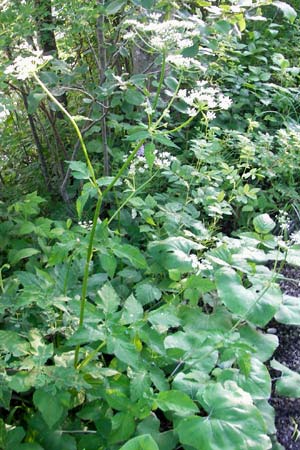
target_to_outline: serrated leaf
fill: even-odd
[[[108,282],[103,285],[101,289],[97,291],[97,293],[101,300],[100,306],[103,310],[105,314],[110,314],[116,311],[117,309],[120,304],[120,298],[110,283],[109,284]]]
[[[113,354],[121,361],[130,366],[134,368],[139,369],[140,365],[140,357],[135,345],[124,338],[120,336],[109,336],[107,342],[107,349],[109,353]]]
[[[134,296],[130,294],[130,298],[129,296],[124,303],[122,312],[121,321],[122,324],[130,324],[135,322],[139,320],[143,317],[144,312],[140,302],[138,302]]]
[[[235,382],[228,381],[223,384],[219,383],[212,383],[205,388],[199,399],[202,406],[209,415],[206,417],[192,416],[185,418],[178,423],[177,430],[180,441],[183,445],[188,445],[197,450],[230,450],[234,449],[245,450],[251,448],[253,450],[267,450],[271,448],[271,442],[266,432],[264,421],[258,409],[254,406],[250,395],[238,387]]]
[[[129,244],[118,244],[114,243],[112,247],[112,250],[114,254],[118,257],[123,258],[129,261],[135,268],[140,269],[146,269],[147,267],[147,263],[145,258],[139,249]]]
[[[155,285],[148,283],[144,283],[139,285],[136,287],[136,295],[137,299],[141,304],[142,305],[146,305],[160,299],[162,295],[162,292]]]
[[[100,261],[103,268],[107,273],[111,279],[113,278],[117,267],[117,261],[114,255],[106,254],[101,254],[100,257]]]
[[[69,163],[70,169],[72,170],[72,174],[74,178],[79,179],[88,179],[90,178],[90,174],[87,166],[84,162],[80,161],[72,161],[70,162]]]
[[[171,411],[175,413],[180,416],[187,416],[198,412],[199,410],[196,404],[192,401],[188,395],[183,392],[175,390],[170,390],[168,391],[164,391],[159,393],[156,398],[155,402],[158,408],[165,412],[167,411]]]

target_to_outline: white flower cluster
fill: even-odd
[[[171,164],[176,158],[168,152],[159,152],[158,150],[154,150],[155,159],[154,160],[153,167],[156,169],[168,169],[171,165]],[[138,173],[142,174],[150,170],[145,156],[142,153],[141,155],[137,155],[135,160],[130,164],[128,175],[130,176],[134,176]],[[125,156],[124,159],[128,159]]]
[[[212,120],[216,117],[215,112],[210,110],[225,110],[229,109],[232,104],[232,100],[227,96],[221,93],[219,89],[214,87],[208,86],[206,81],[198,81],[194,89],[189,90],[185,89],[180,89],[178,92],[178,98],[185,102],[189,107],[187,111],[188,116],[193,116],[197,115],[199,109],[207,111],[206,116],[208,120]]]
[[[5,73],[9,75],[13,75],[16,78],[20,80],[25,80],[31,77],[33,73],[37,72],[38,69],[46,63],[53,57],[49,56],[44,56],[41,51],[37,51],[30,56],[25,57],[19,56],[6,68]]]
[[[93,221],[91,220],[87,221],[80,221],[79,220],[78,225],[85,229],[89,231],[92,227]]]
[[[4,105],[0,103],[0,123],[6,120],[6,119],[9,115],[10,114],[8,109]],[[3,92],[0,92],[0,96],[2,93]]]
[[[291,223],[289,216],[287,211],[281,210],[279,210],[279,212],[277,216],[277,220],[279,224],[281,231],[288,231],[290,223]]]
[[[186,57],[183,56],[179,54],[174,54],[167,56],[166,61],[180,69],[188,69],[186,70],[193,69],[198,69],[203,71],[203,73],[206,69],[201,63],[194,58]]]
[[[180,17],[167,20],[163,20],[161,14],[152,14],[148,16],[149,22],[147,23],[132,19],[125,22],[127,30],[122,37],[126,40],[133,40],[137,38],[147,46],[160,52],[165,51],[172,54],[168,58],[168,62],[178,67],[188,69],[193,67],[203,70],[205,69],[195,58],[186,58],[179,54],[183,49],[194,46],[194,38],[199,36],[204,25],[202,20],[195,16],[189,17],[189,20]]]

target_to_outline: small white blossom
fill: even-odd
[[[133,208],[131,212],[131,216],[133,220],[137,217],[137,213],[136,209]]]
[[[196,68],[200,70],[205,71],[206,70],[204,66],[198,61],[195,58],[185,57],[181,55],[177,54],[173,55],[169,55],[166,59],[168,63],[172,64],[177,67],[183,69],[189,69]]]
[[[219,105],[220,109],[226,110],[230,108],[232,104],[232,100],[228,97],[221,94],[219,100]]]
[[[13,75],[15,77],[20,80],[25,80],[31,77],[33,73],[37,72],[40,67],[53,58],[50,56],[45,56],[40,52],[34,52],[34,54],[30,56],[25,57],[19,56],[15,59],[13,63],[6,68],[5,73],[9,75]]]
[[[208,111],[206,115],[208,121],[214,120],[216,117],[216,116],[215,112],[211,111]]]

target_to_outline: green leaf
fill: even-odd
[[[300,397],[300,374],[290,369],[284,365],[273,359],[270,363],[271,367],[276,370],[281,371],[281,378],[276,381],[276,393],[282,396],[289,397]]]
[[[143,103],[145,98],[143,94],[139,91],[136,89],[127,89],[125,94],[125,98],[128,103],[133,105],[137,106]]]
[[[18,444],[12,448],[14,448],[14,450],[44,450],[43,446],[42,448],[38,443],[20,443],[22,444]]]
[[[140,358],[136,346],[132,343],[126,340],[126,336],[116,336],[110,335],[107,340],[107,349],[110,354],[114,354],[119,360],[130,366],[134,368],[139,369],[140,365]]]
[[[99,296],[102,302],[100,305],[103,310],[106,314],[110,314],[114,312],[118,309],[118,307],[120,304],[120,299],[118,295],[114,289],[109,282],[108,282],[103,285],[101,289],[96,292]]]
[[[209,375],[198,370],[192,370],[186,373],[180,372],[176,375],[172,384],[173,389],[176,389],[186,393],[193,398],[195,398],[197,393],[202,392],[205,387],[210,380],[210,376]]]
[[[149,253],[154,259],[154,260],[167,270],[176,269],[183,273],[188,272],[193,270],[194,259],[190,255],[190,251],[193,249],[197,250],[203,247],[191,240],[182,237],[171,237],[161,241],[154,241],[149,243],[148,248]]]
[[[180,421],[177,427],[180,441],[183,445],[188,445],[198,450],[230,450],[234,449],[245,450],[250,448],[253,450],[267,450],[271,448],[271,442],[266,432],[264,421],[258,409],[254,406],[250,395],[238,387],[236,382],[228,381],[223,384],[219,383],[212,383],[205,388],[199,399],[202,406],[208,414],[208,417],[191,416]]]
[[[108,254],[101,254],[100,257],[100,261],[103,268],[107,273],[111,279],[113,278],[117,267],[117,262],[116,258],[112,255]]]
[[[133,142],[137,142],[144,139],[151,137],[148,131],[146,130],[142,130],[134,132],[133,133],[128,135],[126,138],[127,141]]]
[[[133,417],[127,412],[119,412],[113,416],[111,420],[112,422],[112,430],[108,440],[109,443],[112,444],[128,440],[134,432],[135,428],[135,421]]]
[[[114,1],[109,1],[105,8],[106,13],[107,15],[111,15],[115,14],[125,6],[127,2],[126,0],[112,0]]]
[[[165,78],[165,85],[171,90],[169,91],[175,92],[178,86],[178,80],[175,78],[171,76],[169,76]]]
[[[155,402],[158,408],[165,412],[170,411],[174,412],[180,416],[187,416],[199,412],[199,410],[195,403],[192,401],[188,395],[180,391],[174,390],[170,390],[168,391],[164,391],[159,393],[156,398]]]
[[[277,322],[289,325],[293,325],[300,326],[300,301],[299,297],[295,297],[288,295],[283,295],[283,302],[275,315]]]
[[[158,142],[167,147],[174,148],[178,149],[179,147],[175,144],[173,142],[167,135],[157,134],[156,133],[153,137],[153,141],[154,140]]]
[[[130,324],[135,322],[139,320],[143,317],[143,308],[133,295],[130,295],[124,303],[122,311],[121,322],[123,324]]]
[[[169,355],[175,359],[185,361],[185,367],[201,370],[204,373],[209,373],[215,366],[218,359],[218,353],[217,349],[222,342],[222,338],[217,335],[207,336],[207,333],[194,333],[190,332],[186,333],[179,331],[167,336],[164,341],[164,345]]]
[[[129,244],[121,244],[113,243],[112,248],[113,253],[114,253],[117,257],[127,259],[135,268],[140,269],[146,269],[147,267],[147,263],[144,256],[138,248],[133,246]]]
[[[90,174],[87,166],[84,162],[80,161],[70,161],[69,164],[71,171],[72,169],[72,174],[74,178],[81,180],[82,179],[88,179],[90,178]]]
[[[271,232],[274,228],[276,224],[275,223],[268,214],[262,214],[258,216],[256,216],[253,220],[253,224],[256,232],[262,234],[267,234]]]
[[[148,315],[148,319],[151,324],[155,326],[158,331],[163,332],[167,331],[170,327],[178,327],[181,325],[181,321],[178,317],[177,308],[173,305],[167,304],[169,305],[164,305],[152,311]]]
[[[258,330],[252,326],[246,325],[241,327],[239,331],[241,339],[241,341],[247,343],[256,349],[254,356],[258,359],[263,362],[269,360],[278,346],[279,342],[278,338],[276,335],[264,333]]]
[[[265,326],[273,317],[281,304],[282,296],[280,289],[276,284],[272,284],[264,286],[257,285],[247,289],[243,285],[240,277],[231,267],[222,267],[216,272],[215,277],[219,296],[222,301],[231,312],[259,326]]]
[[[269,399],[271,392],[271,381],[269,373],[266,367],[262,362],[255,358],[251,358],[250,371],[249,375],[244,375],[240,370],[236,369],[226,369],[221,372],[217,380],[223,382],[227,380],[232,380],[236,382],[240,388],[247,392],[251,395],[252,399],[257,400]]]
[[[131,439],[124,445],[119,449],[121,450],[159,450],[159,448],[153,438],[149,435],[145,434]]]
[[[277,1],[273,1],[272,5],[273,5],[279,8],[282,12],[285,18],[286,18],[292,23],[294,22],[297,16],[297,14],[294,8],[290,5],[285,2],[279,1],[275,0]]]
[[[13,265],[19,262],[20,260],[31,257],[32,256],[40,253],[40,251],[34,248],[25,248],[17,251],[13,249],[9,252],[8,259],[11,265]]]
[[[30,114],[34,114],[38,108],[41,102],[46,96],[46,94],[44,93],[32,92],[28,95],[27,99],[28,107],[28,113]]]
[[[33,399],[34,404],[40,412],[44,420],[50,429],[62,418],[65,408],[64,406],[69,404],[71,396],[68,392],[61,392],[54,395],[47,391],[42,389],[39,389],[34,392]]]
[[[137,299],[143,306],[161,299],[162,293],[155,285],[148,283],[142,283],[144,284],[139,284],[136,288],[136,295]]]
[[[154,155],[155,146],[153,143],[149,143],[145,145],[144,150],[145,158],[150,170],[152,170],[155,159],[155,153]]]
[[[20,337],[17,333],[11,330],[0,330],[0,347],[3,351],[11,353],[15,356],[23,356],[29,353],[29,348],[30,348],[29,344],[25,339]]]

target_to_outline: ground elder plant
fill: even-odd
[[[182,15],[175,9],[174,18],[168,17],[163,3],[156,14],[148,14],[155,1],[117,1],[101,6],[100,14],[117,25],[123,40],[114,42],[117,54],[137,44],[153,56],[154,73],[140,78],[108,71],[103,90],[97,91],[101,102],[111,100],[110,120],[115,123],[127,110],[128,123],[123,118],[118,130],[118,151],[111,174],[104,178],[85,138],[90,142],[79,124],[91,121],[90,117],[70,112],[59,99],[51,80],[51,61],[38,54],[16,59],[5,71],[10,83],[14,79],[37,86],[46,101],[61,112],[78,140],[82,156],[67,163],[81,191],[75,204],[77,215],[71,219],[66,214],[59,220],[49,219],[40,214],[45,200],[35,192],[18,199],[7,208],[1,204],[0,327],[0,448],[7,450],[158,450],[194,449],[199,450],[278,450],[282,448],[276,440],[273,409],[269,403],[273,382],[277,395],[299,398],[299,375],[272,358],[278,344],[277,336],[267,332],[269,321],[300,326],[299,299],[282,294],[279,284],[284,263],[300,266],[299,235],[287,233],[289,221],[286,209],[277,217],[259,202],[260,191],[269,190],[259,182],[272,175],[263,175],[270,159],[282,156],[287,146],[291,153],[298,147],[297,134],[290,130],[279,131],[274,138],[258,135],[256,118],[246,118],[247,130],[223,130],[218,121],[234,112],[235,104],[224,81],[222,89],[214,78],[205,80],[208,59],[202,62],[201,56],[218,48],[214,38],[222,34],[233,39],[240,36],[246,24],[247,15],[257,11],[257,3],[249,7],[205,4],[201,15],[199,10]],[[227,216],[234,225],[234,233],[223,234],[222,227]],[[276,2],[286,17],[291,11],[283,2]],[[134,8],[133,19],[122,21],[127,9]],[[289,175],[294,183],[295,168],[289,165]],[[270,365],[279,375],[271,380]],[[198,47],[200,37],[206,42],[205,49]]]

